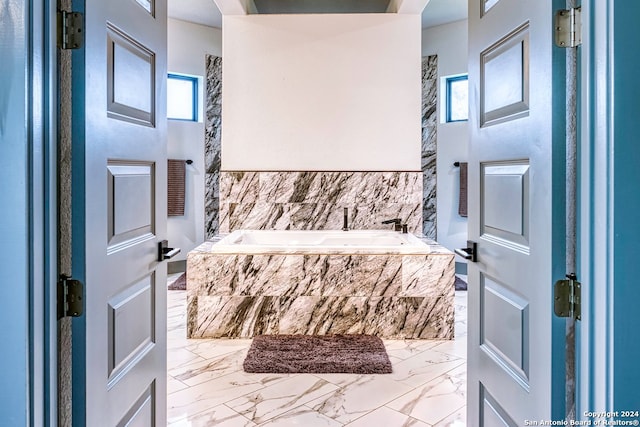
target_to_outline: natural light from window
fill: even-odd
[[[452,77],[447,79],[446,88],[447,86],[447,122],[465,121],[468,120],[468,78],[466,74],[462,76]]]
[[[173,74],[169,74],[167,88],[167,117],[171,119],[193,121],[198,121],[197,102],[197,97],[198,93],[197,86],[198,79],[194,77]]]

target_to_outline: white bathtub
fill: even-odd
[[[422,240],[409,233],[404,233],[388,230],[352,230],[346,231],[332,230],[236,230],[211,247],[211,251],[215,253],[223,253],[260,254],[264,253],[287,254],[299,253],[330,254],[338,253],[343,254],[429,254],[430,246]]]

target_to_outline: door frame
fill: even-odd
[[[611,385],[609,376],[611,353],[608,343],[610,338],[612,301],[609,286],[612,260],[610,256],[610,189],[608,184],[610,179],[610,121],[611,93],[607,80],[609,76],[611,35],[608,26],[611,5],[609,0],[583,0],[582,11],[583,39],[581,64],[581,109],[579,113],[581,134],[579,145],[580,176],[579,191],[580,280],[584,285],[582,295],[582,319],[577,330],[577,343],[579,358],[577,362],[576,415],[579,419],[585,410],[606,411],[609,406],[607,397],[610,393]],[[598,57],[606,60],[597,61]]]
[[[58,422],[57,381],[57,265],[58,257],[57,186],[58,166],[57,133],[58,129],[57,36],[57,4],[52,0],[30,0],[28,31],[30,35],[29,64],[29,101],[31,153],[30,161],[30,234],[29,238],[30,252],[30,346],[30,425],[56,426]]]
[[[635,305],[640,296],[640,291],[635,283],[640,272],[635,260],[635,242],[640,236],[633,215],[640,202],[636,192],[627,197],[625,183],[637,181],[638,147],[633,145],[637,128],[630,115],[638,112],[637,100],[638,92],[620,88],[620,80],[638,77],[633,71],[633,61],[625,54],[631,45],[630,40],[637,40],[639,31],[632,19],[640,10],[640,5],[633,1],[619,0],[583,0],[582,9],[583,44],[581,66],[581,139],[579,157],[581,168],[579,223],[583,321],[579,327],[578,355],[577,416],[584,418],[584,411],[638,411],[635,386],[640,379],[640,374],[635,363],[640,355],[640,343],[632,339],[640,326],[640,318]]]
[[[57,283],[57,90],[56,3],[52,0],[27,0],[18,5],[20,16],[15,29],[15,42],[25,45],[25,54],[17,64],[21,70],[17,76],[19,81],[14,90],[24,92],[24,101],[17,106],[22,120],[9,124],[16,129],[22,126],[22,140],[15,142],[22,145],[23,155],[9,159],[11,163],[8,173],[22,185],[10,188],[21,199],[20,207],[24,208],[24,217],[14,220],[8,217],[8,224],[25,237],[19,241],[10,241],[6,250],[16,253],[17,262],[8,269],[8,279],[16,293],[5,299],[6,311],[17,332],[25,331],[21,345],[7,348],[9,359],[25,361],[18,366],[7,365],[13,385],[12,393],[24,393],[19,405],[8,407],[11,403],[0,404],[4,420],[34,426],[57,426],[57,314],[56,305]]]

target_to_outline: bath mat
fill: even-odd
[[[243,365],[245,372],[258,373],[337,373],[382,374],[392,372],[392,366],[381,339],[377,337],[368,335],[329,335],[323,336],[313,335],[259,335],[254,338]]]
[[[186,273],[182,273],[179,277],[172,282],[168,287],[168,290],[186,290]]]
[[[455,290],[458,291],[466,291],[467,289],[467,282],[460,278],[456,276],[455,279]]]

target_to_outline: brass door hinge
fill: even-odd
[[[567,279],[557,281],[554,286],[554,312],[559,317],[571,317],[576,320],[581,320],[581,284],[576,280],[577,278],[574,273],[567,276]]]

